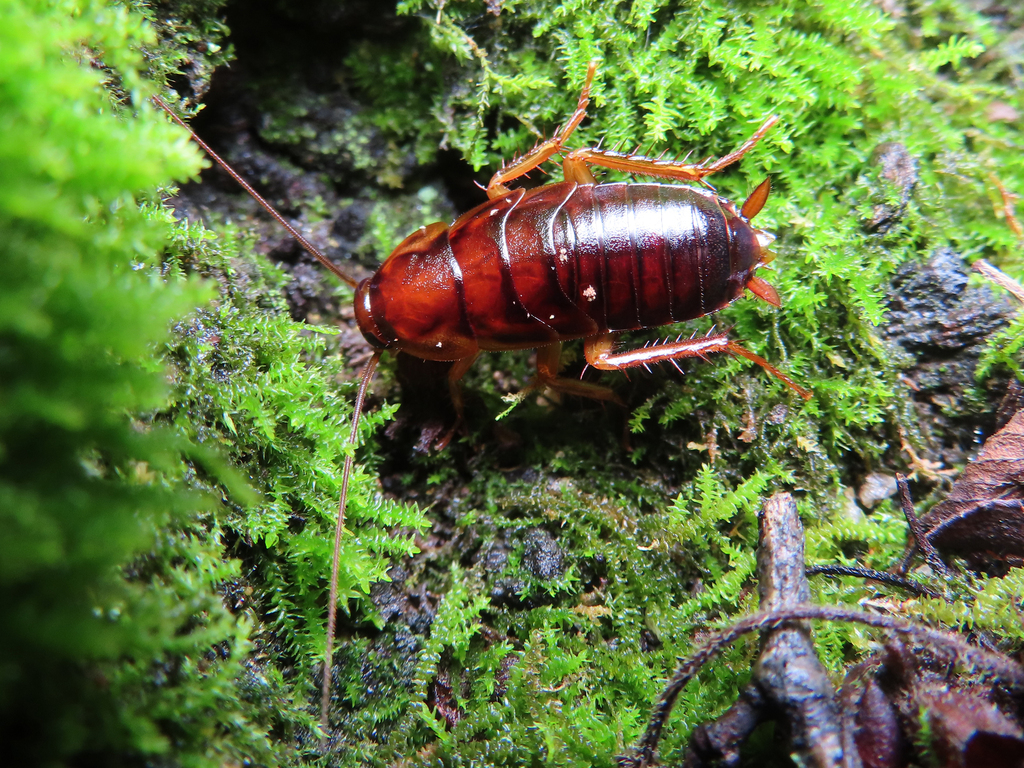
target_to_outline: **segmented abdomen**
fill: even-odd
[[[458,264],[467,319],[482,349],[531,346],[603,332],[651,327],[692,319],[720,309],[741,294],[750,270],[745,263],[735,275],[730,250],[730,227],[716,197],[686,187],[657,184],[624,184],[578,185],[562,182],[527,192],[516,189],[451,228],[451,250]]]

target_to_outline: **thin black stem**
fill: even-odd
[[[941,575],[949,575],[949,569],[942,560],[916,515],[906,476],[900,473],[896,473],[896,479],[899,491],[901,507],[916,544],[921,550],[929,566],[937,573]],[[909,558],[913,553],[912,549],[904,563],[904,567],[909,564]]]
[[[882,571],[856,566],[828,565],[819,565],[807,568],[805,572],[808,576],[816,575],[837,576],[849,576],[876,581],[905,589],[915,594],[936,598],[942,598],[941,594],[928,587],[898,575]]]

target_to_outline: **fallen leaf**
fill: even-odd
[[[932,544],[945,555],[960,555],[976,566],[988,558],[1005,559],[1024,557],[1024,412],[1017,412],[1004,427],[989,438],[977,459],[969,464],[954,485],[947,499],[936,506],[921,518],[921,524]]]

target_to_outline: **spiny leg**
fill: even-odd
[[[588,167],[594,165],[606,168],[644,176],[686,181],[700,181],[705,177],[721,170],[739,160],[758,143],[771,128],[778,122],[779,118],[773,115],[768,118],[740,148],[710,163],[692,164],[679,161],[667,161],[634,154],[628,154],[596,148],[580,148],[569,153],[562,162],[565,179],[585,183],[586,176],[594,179]]]
[[[726,334],[716,334],[697,338],[658,343],[647,347],[621,352],[613,352],[616,334],[604,334],[588,338],[585,343],[585,353],[588,364],[601,370],[620,370],[690,357],[699,357],[705,359],[710,354],[725,352],[745,357],[760,366],[770,374],[784,383],[806,400],[811,399],[811,393],[796,383],[765,360],[728,338]]]
[[[526,174],[562,150],[564,144],[586,116],[586,109],[589,104],[592,81],[595,74],[598,61],[590,62],[585,82],[578,101],[577,108],[566,124],[549,139],[539,144],[532,150],[517,161],[501,168],[491,179],[487,187],[488,198],[493,199],[510,192],[506,184]],[[593,176],[589,181],[593,182]]]

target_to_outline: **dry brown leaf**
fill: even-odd
[[[943,768],[1019,768],[1024,758],[1024,740],[1020,726],[984,697],[975,692],[957,689],[953,690],[920,690],[915,692],[914,699],[930,722],[931,746]],[[983,756],[987,757],[985,762],[977,762]]]
[[[934,507],[920,520],[932,544],[945,555],[959,555],[976,564],[990,558],[1004,560],[1024,557],[1024,412],[1018,412],[1004,427],[989,438],[977,460],[970,463],[954,485],[947,499]]]

